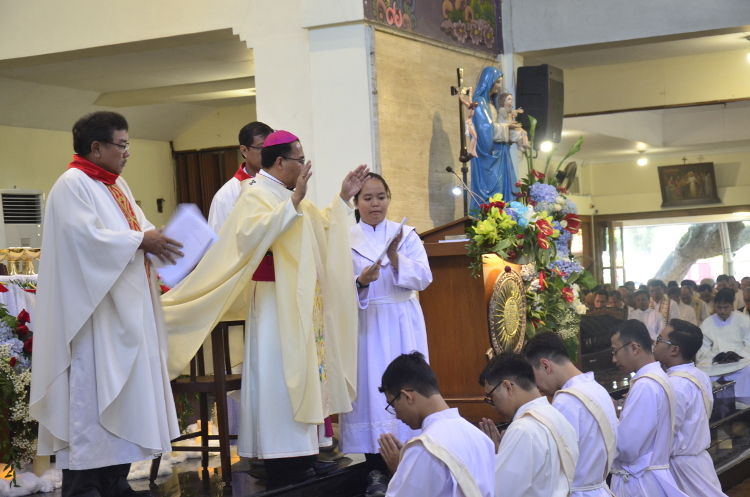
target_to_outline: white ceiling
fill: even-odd
[[[115,110],[122,113],[131,121],[132,137],[168,141],[174,139],[219,107],[243,105],[255,102],[253,51],[229,29],[127,44],[17,59],[0,60],[0,124],[14,126],[67,131],[81,115],[96,110]]]
[[[612,46],[604,48],[576,47],[518,54],[524,56],[524,65],[531,66],[543,64],[548,64],[561,69],[567,69],[652,60],[665,58],[686,56],[746,49],[750,52],[750,42],[746,39],[750,32],[735,33],[685,39],[644,43],[638,40],[629,41],[627,46]]]

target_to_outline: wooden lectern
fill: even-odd
[[[479,374],[487,362],[486,353],[491,346],[489,335],[488,314],[484,284],[482,278],[473,278],[469,268],[470,260],[467,256],[466,241],[444,241],[447,235],[463,235],[472,222],[468,216],[420,234],[421,235],[433,275],[433,282],[419,296],[426,323],[430,362],[440,385],[442,395],[451,407],[457,407],[463,417],[473,423],[479,422],[484,417],[496,420],[497,414],[491,406],[484,402],[484,388],[478,384]]]

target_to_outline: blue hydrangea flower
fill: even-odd
[[[571,213],[577,214],[578,212],[577,206],[574,202],[569,199],[566,198],[564,203],[560,212],[563,216],[568,214]]]
[[[540,183],[535,183],[530,186],[530,198],[536,202],[545,202],[554,203],[558,197],[558,193],[556,187],[548,184]]]
[[[580,273],[583,271],[583,267],[575,261],[566,260],[562,259],[554,260],[550,265],[550,267],[555,268],[569,275],[575,272]],[[557,255],[561,255],[559,251]]]

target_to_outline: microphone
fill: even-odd
[[[467,192],[478,205],[485,203],[476,193],[472,192],[469,188],[464,182],[461,177],[457,175],[457,174],[452,166],[445,167],[447,172],[454,174],[460,183],[460,188]]]

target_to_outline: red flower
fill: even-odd
[[[565,230],[572,234],[576,234],[579,232],[580,222],[580,218],[576,215],[578,214],[570,213],[563,218],[567,223]]]
[[[525,198],[527,195],[527,193],[525,192],[514,192],[514,195],[518,198]]]
[[[565,188],[558,186],[557,185],[557,189],[561,194],[565,195],[569,193],[568,192]]]
[[[563,297],[566,302],[571,303],[574,301],[574,297],[573,290],[569,287],[564,287],[561,291]]]
[[[33,350],[33,337],[34,336],[30,337],[24,342],[23,351],[28,354],[31,354]]]
[[[533,175],[537,180],[541,180],[545,178],[545,177],[544,173],[539,172],[534,169],[531,169],[531,172]]]
[[[537,242],[540,248],[545,249],[549,249],[550,246],[548,241],[546,237],[541,233],[540,232],[537,236]]]
[[[540,287],[542,291],[546,290],[546,283],[545,274],[543,270],[541,272],[540,270],[539,279]]]
[[[516,258],[517,254],[516,252],[511,250],[507,252],[507,257],[508,255],[509,260],[512,260]],[[507,265],[506,267],[508,267]]]
[[[28,312],[24,309],[18,314],[17,319],[17,321],[21,324],[25,324],[30,322],[30,316]]]
[[[541,234],[545,236],[551,236],[554,234],[554,230],[550,223],[544,219],[538,219],[535,223]]]
[[[517,239],[521,240],[525,238],[525,235],[523,234],[517,234],[516,236],[516,240]]]
[[[518,188],[520,188],[522,185],[521,181],[517,181],[515,185]]]
[[[505,203],[501,201],[496,201],[498,202],[494,202],[490,203],[490,207],[496,207],[501,210],[505,207]]]
[[[562,271],[557,268],[553,268],[552,271],[555,274],[562,277],[567,275],[568,274]]]
[[[29,333],[29,330],[27,326],[23,324],[19,324],[16,329],[16,333],[21,340],[24,337]]]
[[[479,207],[482,214],[487,214],[489,211],[491,207],[490,204],[484,203],[479,205]]]
[[[14,356],[15,357],[11,357],[9,361],[9,365],[10,367],[14,367],[15,366],[17,362],[17,358]]]
[[[25,292],[30,293],[34,293],[34,294],[36,293],[36,289],[24,289]]]
[[[166,293],[171,290],[171,287],[167,286],[163,284],[160,284],[160,288],[163,293]]]
[[[9,291],[6,286],[1,283],[0,284],[0,293],[5,293]]]

